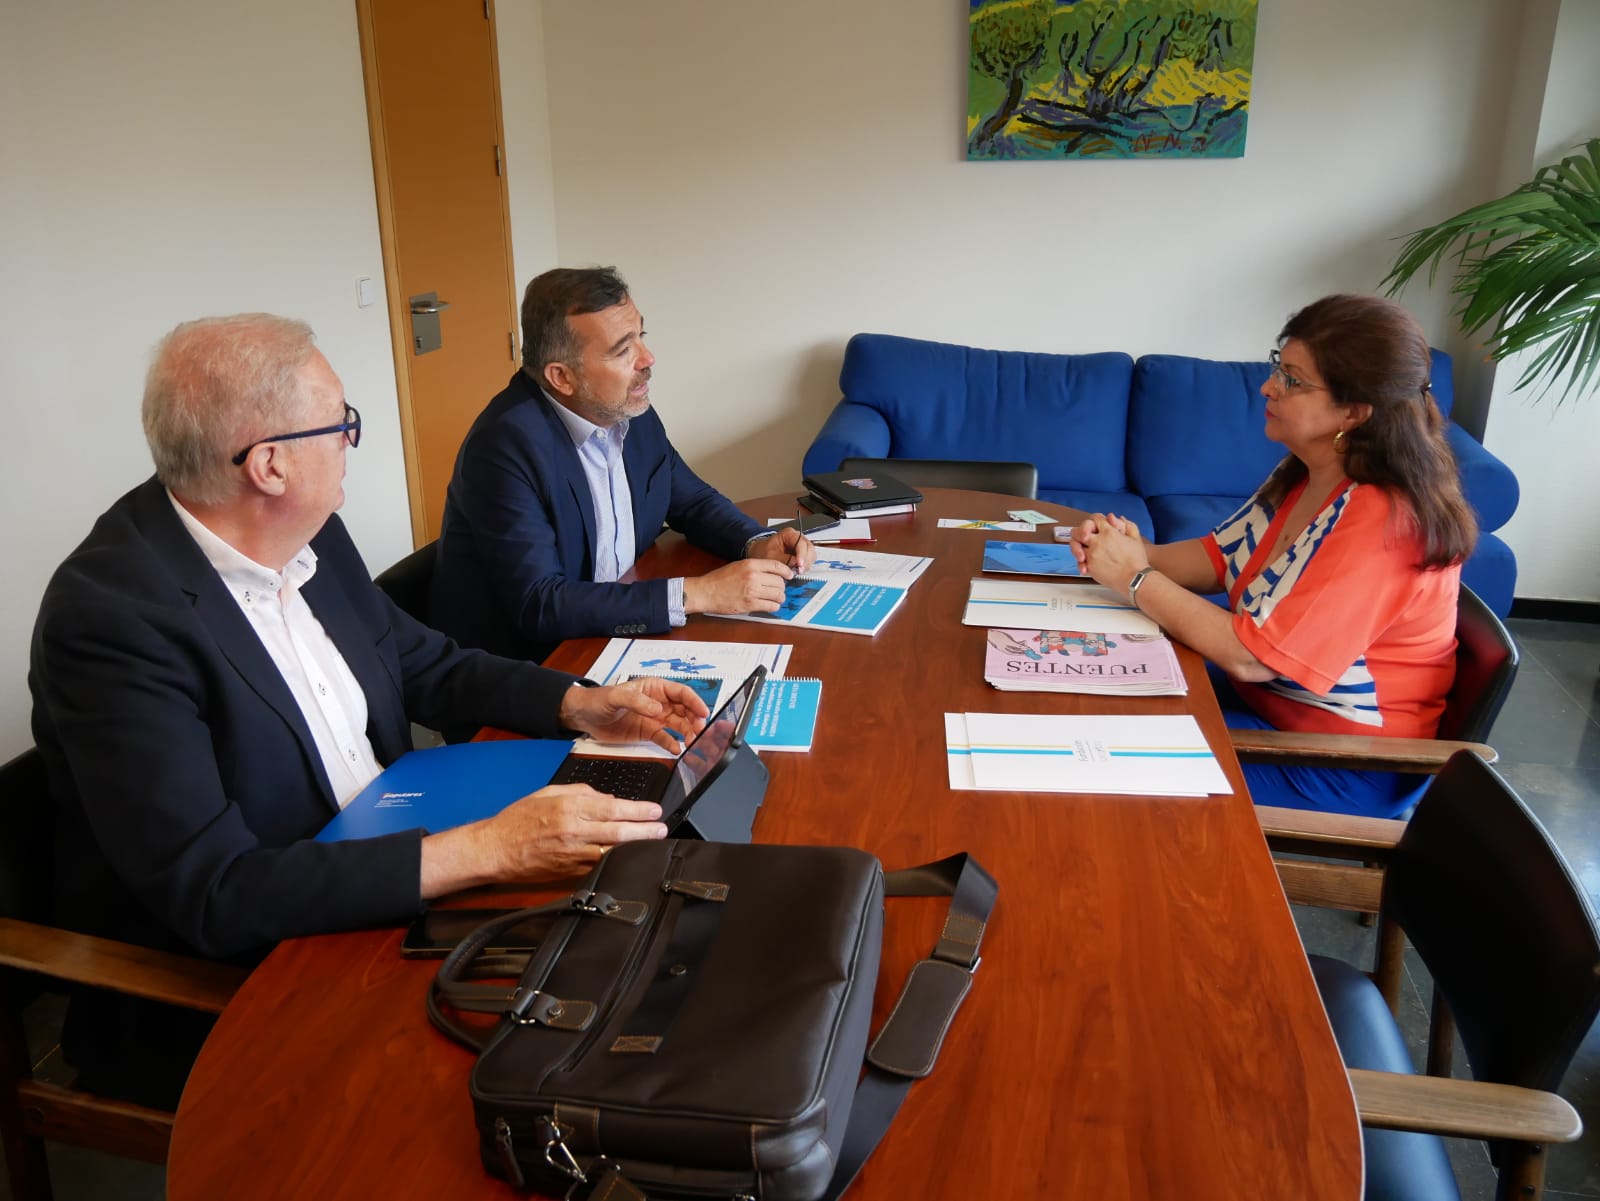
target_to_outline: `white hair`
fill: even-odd
[[[142,408],[143,426],[158,478],[174,492],[200,503],[218,503],[230,496],[239,477],[231,461],[234,454],[252,442],[296,427],[308,408],[297,374],[314,352],[314,334],[307,323],[260,312],[189,321],[178,326],[158,344],[146,382]]]

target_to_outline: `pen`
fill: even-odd
[[[866,538],[862,539],[841,539],[831,545],[846,546],[851,546],[872,544],[878,541],[874,538]]]

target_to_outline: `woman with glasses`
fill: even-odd
[[[1158,546],[1143,542],[1135,525],[1115,515],[1095,514],[1075,529],[1072,544],[1085,570],[1209,659],[1229,726],[1419,738],[1434,737],[1454,671],[1454,630],[1461,564],[1473,549],[1477,532],[1430,388],[1430,353],[1426,337],[1412,317],[1390,300],[1334,294],[1295,313],[1281,331],[1261,393],[1266,399],[1265,433],[1288,453],[1252,498],[1205,537]],[[1244,765],[1251,791],[1275,804],[1388,817],[1404,808],[1410,784],[1394,773]],[[1203,598],[1225,591],[1228,611]]]

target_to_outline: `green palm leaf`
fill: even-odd
[[[1538,171],[1532,180],[1508,194],[1473,207],[1408,237],[1382,285],[1393,296],[1425,267],[1431,285],[1448,257],[1455,314],[1464,333],[1474,335],[1488,327],[1487,351],[1496,361],[1517,352],[1538,350],[1514,386],[1519,389],[1538,382],[1540,399],[1564,376],[1565,383],[1556,404],[1588,390],[1600,371],[1600,138],[1590,139],[1581,151]]]

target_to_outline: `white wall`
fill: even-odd
[[[1541,399],[1537,385],[1518,392],[1514,387],[1530,355],[1503,362],[1495,372],[1485,445],[1517,472],[1523,496],[1517,513],[1501,533],[1520,557],[1517,595],[1588,602],[1600,600],[1600,555],[1595,548],[1600,529],[1600,479],[1594,471],[1594,449],[1600,445],[1600,385],[1561,400],[1559,385]],[[1545,51],[1543,69],[1527,68],[1521,81],[1536,97],[1536,121],[1520,123],[1504,191],[1529,178],[1536,167],[1560,161],[1586,139],[1600,135],[1600,73],[1594,69],[1594,50],[1600,43],[1600,0],[1545,0],[1544,7],[1558,9],[1554,26],[1541,22]]]
[[[654,393],[680,445],[711,482],[738,496],[794,484],[801,453],[835,399],[839,354],[851,332],[880,330],[1001,347],[1257,356],[1292,308],[1330,289],[1375,287],[1400,234],[1494,192],[1505,140],[1508,62],[1521,43],[1520,7],[1486,0],[1270,0],[1262,9],[1248,156],[1234,161],[968,164],[963,159],[966,11],[921,0],[822,0],[783,6],[736,0],[501,0],[497,8],[517,279],[555,263],[616,262],[633,282],[661,359]],[[345,517],[374,569],[411,546],[386,312],[355,307],[355,279],[382,273],[353,4],[298,0],[0,1],[0,275],[13,302],[0,326],[0,414],[10,455],[0,481],[7,587],[0,590],[0,755],[27,744],[27,640],[46,577],[111,500],[149,473],[136,410],[150,345],[179,319],[258,307],[307,317],[367,423],[363,446],[351,456]],[[1454,349],[1442,298],[1420,291],[1406,297],[1437,340]],[[1466,406],[1482,402],[1480,375],[1465,361]]]
[[[1494,185],[1506,106],[1504,59],[1518,46],[1520,7],[1489,0],[1271,0],[1261,6],[1247,156],[1239,160],[968,163],[963,159],[967,38],[966,6],[914,0],[819,0],[778,6],[737,0],[545,0],[545,25],[557,219],[564,262],[616,262],[632,284],[659,356],[653,393],[681,451],[732,494],[768,493],[796,484],[801,453],[834,402],[841,347],[853,331],[872,330],[1004,348],[1260,357],[1291,310],[1330,290],[1375,290],[1403,233],[1477,199]],[[1438,344],[1455,347],[1443,299],[1416,286],[1404,297]],[[1465,405],[1481,404],[1482,387],[1469,360]]]
[[[544,69],[546,55],[541,4],[536,0],[501,0],[495,6],[507,184],[512,228],[514,269],[519,305],[521,290],[529,279],[559,264],[550,151],[550,133]]]
[[[356,308],[356,278],[382,275],[354,4],[299,0],[263,4],[234,0],[59,0],[49,4],[5,0],[0,59],[0,268],[8,300],[0,331],[0,386],[7,468],[0,475],[7,585],[0,591],[0,755],[28,745],[27,644],[46,578],[110,502],[151,473],[137,412],[152,343],[178,321],[207,314],[261,309],[307,318],[365,421],[362,448],[350,454],[345,515],[370,565],[379,568],[411,549],[391,352],[384,307]]]

